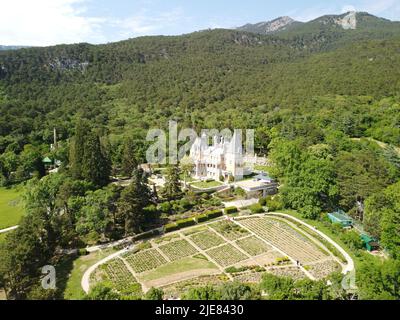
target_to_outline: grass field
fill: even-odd
[[[215,181],[203,181],[199,182],[196,182],[191,184],[191,186],[196,187],[194,188],[205,189],[212,188],[221,186],[222,184],[221,182]]]
[[[0,229],[4,229],[18,224],[21,217],[22,217],[24,210],[22,206],[21,199],[21,191],[17,188],[8,189],[4,188],[0,188]]]
[[[92,265],[103,258],[113,253],[115,251],[112,249],[107,249],[94,252],[88,255],[79,257],[73,261],[70,261],[56,267],[57,274],[59,275],[59,280],[64,288],[64,299],[71,300],[79,300],[83,298],[85,294],[81,286],[81,280],[85,271]],[[57,286],[60,284],[57,280]]]

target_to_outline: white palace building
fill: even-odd
[[[212,145],[209,145],[208,136],[204,133],[201,137],[196,139],[190,150],[190,157],[194,163],[194,169],[193,176],[197,179],[209,179],[220,180],[221,176],[225,180],[232,176],[237,181],[242,179],[244,175],[251,173],[248,169],[244,167],[243,147],[242,146],[241,136],[235,132],[230,140],[220,136],[214,136]]]

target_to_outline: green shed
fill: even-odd
[[[42,161],[45,165],[50,165],[54,162],[48,157],[45,157]]]
[[[361,240],[362,240],[366,249],[370,252],[374,251],[379,249],[380,246],[377,240],[376,239],[369,236],[365,234],[362,234],[361,236]]]
[[[330,213],[328,213],[328,217],[332,223],[340,224],[343,227],[351,227],[353,224],[353,220],[348,216],[341,210],[338,210],[338,211]]]

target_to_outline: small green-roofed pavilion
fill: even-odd
[[[52,164],[53,163],[51,159],[48,157],[46,157],[41,161],[45,164]]]
[[[342,211],[340,209],[339,211],[328,213],[328,216],[330,220],[332,223],[336,223],[342,225],[342,227],[349,227],[353,225],[353,220]]]

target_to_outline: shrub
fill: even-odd
[[[240,187],[238,187],[234,190],[234,194],[237,196],[241,197],[245,197],[246,195],[246,191]]]
[[[198,223],[207,221],[208,220],[208,216],[206,214],[203,214],[196,216],[195,219]]]
[[[159,209],[161,212],[169,214],[171,211],[172,207],[170,203],[168,202],[164,202],[159,204]]]
[[[266,198],[260,198],[258,203],[262,206],[266,206],[267,202]]]
[[[263,213],[264,211],[263,207],[258,203],[251,205],[249,208],[253,215],[254,214]]]
[[[218,217],[222,216],[223,215],[222,210],[213,210],[215,211],[210,211],[206,213],[206,214],[208,218],[208,220]]]
[[[155,234],[156,235],[155,231],[150,231],[148,232],[142,233],[134,236],[135,241],[140,240],[152,238]]]
[[[237,268],[233,266],[231,267],[229,267],[225,269],[225,272],[228,273],[232,274],[233,273],[237,273],[243,271],[239,268]]]
[[[179,230],[179,226],[175,223],[170,223],[166,225],[165,224],[164,229],[165,233],[172,232],[178,230]]]
[[[196,223],[194,219],[192,218],[187,218],[189,219],[178,220],[176,223],[179,229],[190,226],[194,225]]]
[[[83,256],[88,255],[89,252],[84,248],[80,248],[82,249],[79,249],[78,254],[79,256]]]
[[[233,214],[238,212],[238,208],[236,207],[228,207],[224,209],[225,213],[225,214],[229,215],[227,214]]]
[[[276,196],[274,197],[270,196],[266,198],[268,210],[271,211],[275,211],[283,209],[283,207],[284,207],[281,199],[280,196]]]

